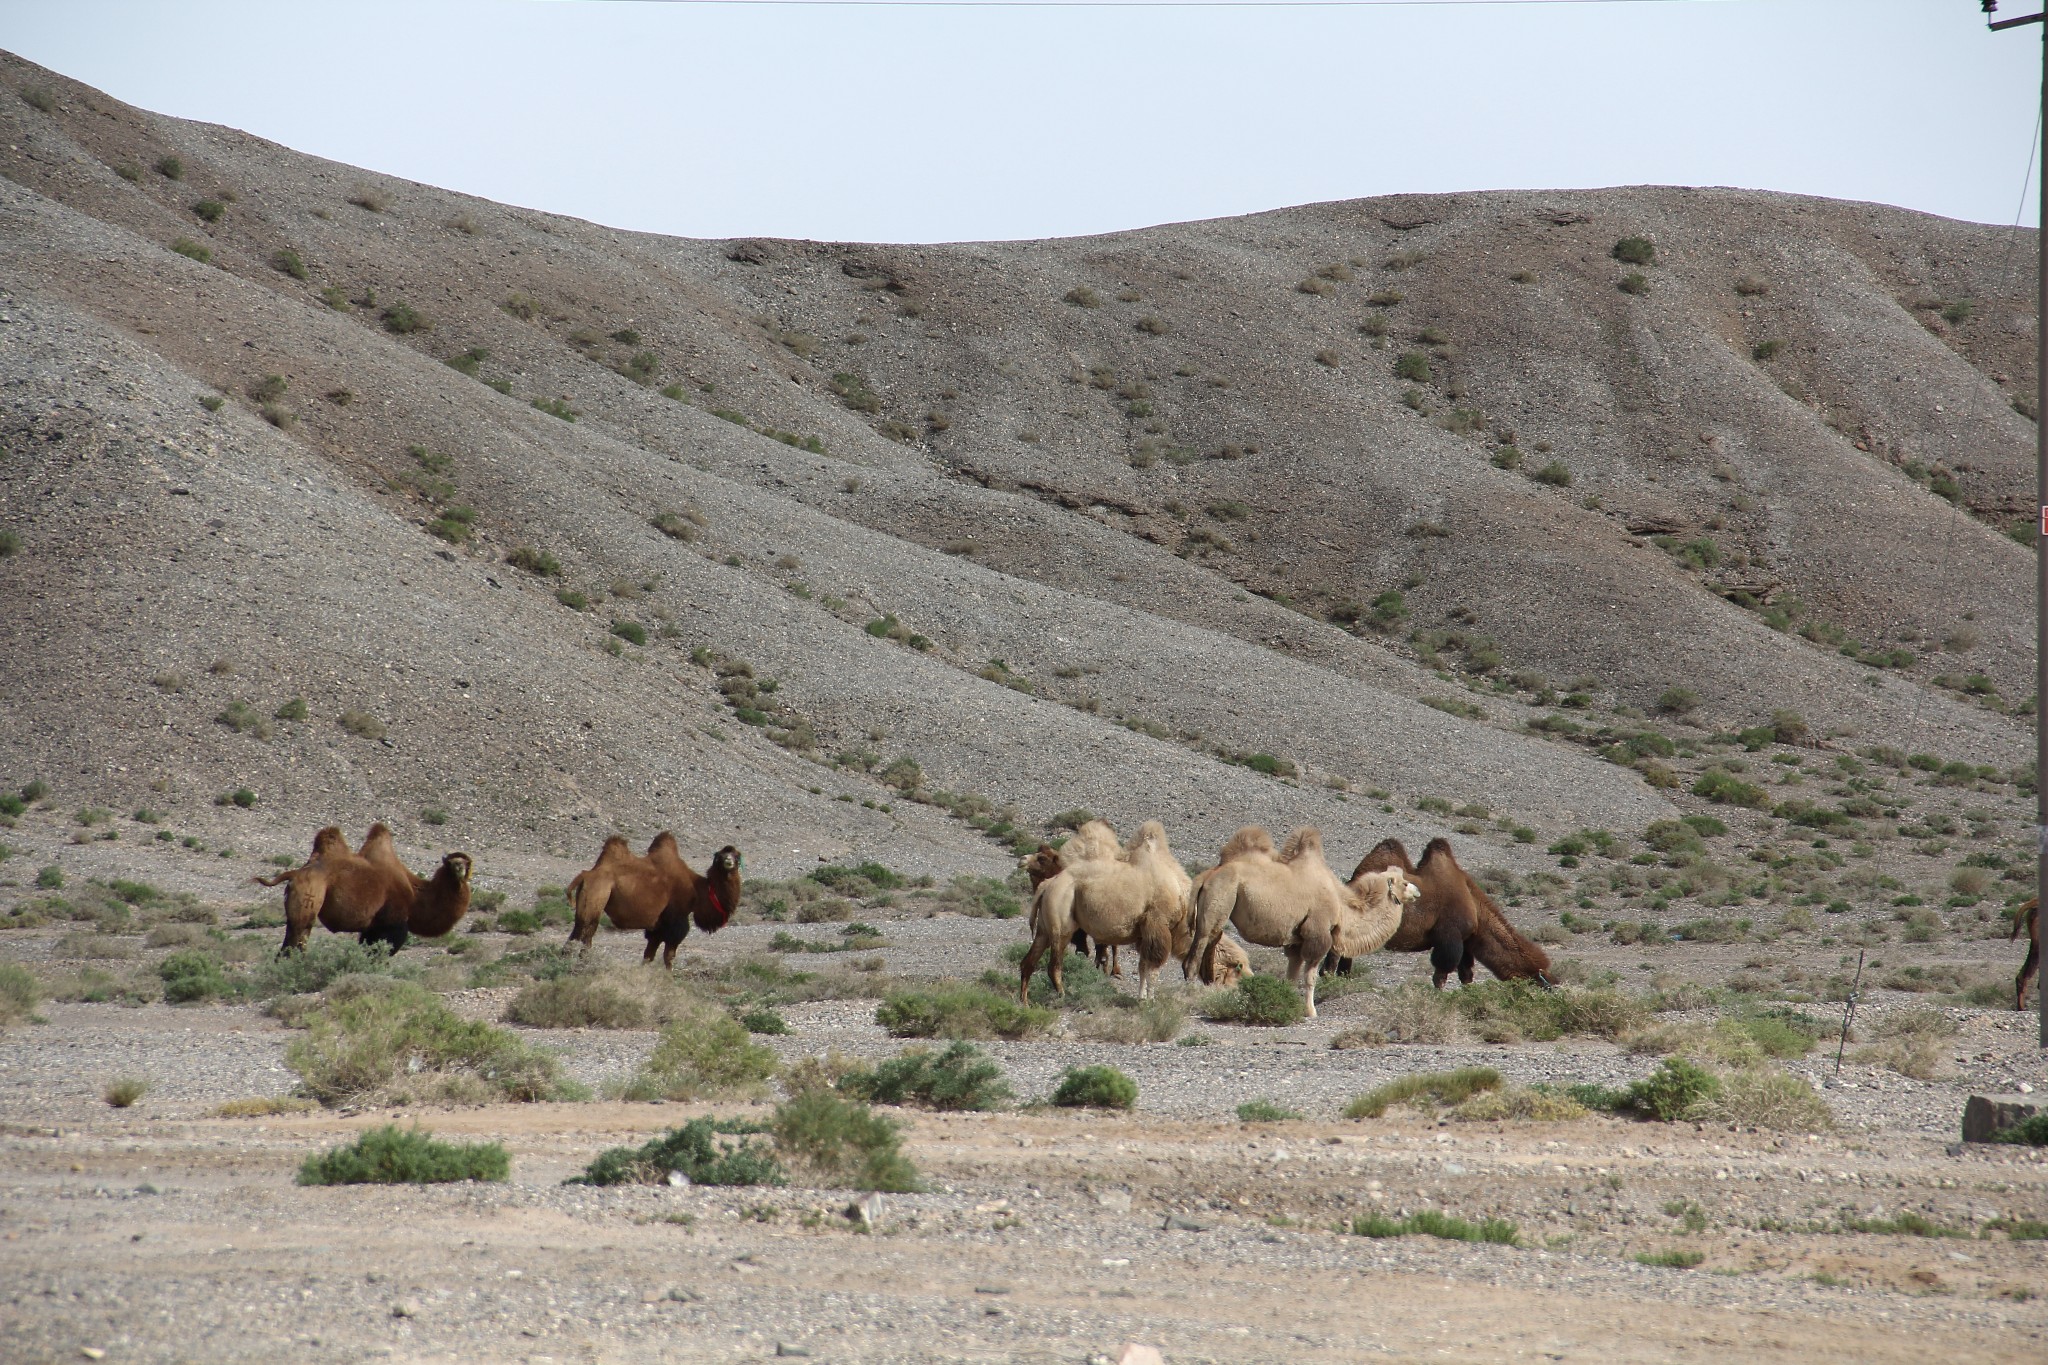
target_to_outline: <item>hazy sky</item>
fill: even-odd
[[[2041,28],[1990,35],[1974,0],[1620,0],[1614,3],[1416,3],[1343,7],[902,7],[522,0],[403,0],[342,4],[297,0],[0,0],[0,45],[143,108],[239,127],[304,151],[501,200],[627,227],[687,235],[924,241],[1069,235],[1389,192],[1655,183],[1720,184],[1881,201],[1974,220],[2010,223],[2018,209],[2040,101]],[[2027,186],[2023,221],[2037,222],[2036,189]],[[2032,12],[2033,0],[2005,0],[2004,16]]]

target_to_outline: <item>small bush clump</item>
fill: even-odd
[[[558,1060],[494,1025],[461,1019],[436,995],[413,983],[394,980],[377,989],[330,1001],[307,1016],[308,1033],[287,1047],[286,1060],[311,1096],[330,1106],[350,1102],[539,1100],[563,1088]]]
[[[1068,1068],[1053,1093],[1052,1104],[1063,1107],[1096,1108],[1128,1110],[1134,1107],[1138,1092],[1136,1083],[1118,1069],[1107,1065]]]
[[[1303,1118],[1302,1114],[1265,1099],[1258,1099],[1237,1105],[1236,1116],[1242,1122],[1277,1122],[1299,1120]]]
[[[1423,1235],[1464,1242],[1516,1245],[1519,1238],[1519,1231],[1515,1224],[1505,1219],[1487,1218],[1474,1223],[1426,1209],[1401,1220],[1382,1214],[1368,1214],[1355,1217],[1350,1229],[1353,1235],[1382,1239],[1413,1235]]]
[[[123,1077],[110,1082],[103,1088],[102,1095],[103,1101],[112,1108],[124,1109],[135,1105],[150,1089],[149,1081],[133,1077]]]
[[[746,1121],[699,1118],[635,1148],[621,1147],[606,1150],[588,1165],[583,1175],[566,1183],[597,1185],[668,1183],[672,1172],[678,1172],[693,1185],[732,1186],[783,1185],[788,1183],[787,1174],[766,1144],[747,1139],[766,1130],[763,1125]],[[719,1140],[737,1137],[737,1142]]]
[[[1299,991],[1281,978],[1255,974],[1242,978],[1234,989],[1211,996],[1201,1007],[1203,1017],[1213,1022],[1232,1022],[1261,1027],[1284,1027],[1299,1022],[1305,1015],[1305,1003]]]
[[[1448,1072],[1414,1074],[1390,1082],[1352,1100],[1343,1111],[1346,1118],[1380,1118],[1393,1103],[1426,1106],[1434,1105],[1458,1105],[1483,1092],[1498,1089],[1502,1083],[1499,1072],[1489,1067],[1467,1067]]]
[[[910,1048],[871,1071],[854,1071],[839,1080],[838,1089],[868,1102],[895,1105],[910,1104],[937,1110],[991,1110],[1014,1097],[998,1065],[970,1043],[955,1040],[945,1051],[936,1054],[925,1048]]]
[[[297,1183],[304,1186],[352,1184],[424,1184],[469,1181],[503,1182],[509,1178],[509,1156],[500,1143],[458,1144],[433,1140],[428,1132],[417,1128],[401,1129],[394,1124],[366,1131],[353,1142],[307,1158],[298,1172]]]
[[[0,1031],[18,1022],[33,1019],[43,996],[41,985],[29,969],[16,963],[0,962]]]
[[[898,1124],[872,1112],[867,1105],[829,1090],[813,1088],[801,1092],[777,1108],[771,1127],[779,1152],[808,1169],[821,1179],[848,1184],[857,1189],[912,1193],[923,1188],[914,1166],[900,1150]]]
[[[1009,1039],[1037,1038],[1049,1032],[1058,1017],[1052,1009],[1019,1003],[1015,998],[983,987],[942,982],[926,988],[893,992],[876,1008],[876,1023],[898,1038]]]
[[[622,1097],[633,1100],[756,1098],[767,1093],[767,1083],[779,1067],[774,1051],[752,1041],[745,1027],[724,1013],[706,1007],[681,1017],[664,1029],[656,1048],[625,1088]]]

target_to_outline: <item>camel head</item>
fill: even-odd
[[[1020,867],[1027,875],[1034,889],[1062,870],[1063,865],[1060,852],[1049,845],[1041,843],[1033,853],[1021,861]]]
[[[1400,868],[1388,869],[1388,893],[1404,908],[1420,900],[1422,893],[1420,885],[1408,879]]]
[[[441,869],[466,884],[471,878],[473,864],[469,854],[462,852],[451,852],[444,855]]]
[[[740,870],[742,858],[738,849],[731,845],[725,845],[712,857],[711,868],[714,872],[737,876]]]

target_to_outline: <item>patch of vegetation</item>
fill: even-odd
[[[900,1128],[893,1120],[874,1114],[866,1104],[821,1087],[804,1090],[777,1108],[771,1127],[779,1151],[823,1180],[845,1183],[856,1189],[914,1193],[924,1188],[913,1165],[900,1149]]]
[[[218,957],[199,949],[185,949],[171,954],[158,964],[157,971],[162,982],[165,1002],[173,1004],[202,1003],[234,994],[235,988]]]
[[[1640,272],[1631,271],[1624,275],[1617,283],[1617,288],[1622,292],[1632,295],[1641,295],[1649,293],[1649,284],[1648,277]]]
[[[341,713],[337,720],[338,725],[347,732],[357,737],[370,740],[382,739],[386,733],[386,727],[379,718],[362,710],[351,708]]]
[[[1095,1065],[1084,1067],[1070,1067],[1063,1075],[1051,1098],[1052,1104],[1063,1107],[1128,1110],[1134,1107],[1138,1092],[1137,1084],[1118,1069],[1107,1065]]]
[[[385,308],[380,317],[386,330],[396,335],[406,335],[429,329],[431,324],[425,317],[407,303],[400,301]]]
[[[1659,1252],[1639,1253],[1634,1256],[1635,1261],[1647,1266],[1685,1270],[1695,1268],[1704,1262],[1705,1254],[1699,1251],[1674,1249]]]
[[[874,1020],[892,1036],[901,1038],[1018,1039],[1041,1037],[1050,1031],[1058,1017],[1051,1009],[1022,1004],[1010,996],[979,986],[941,981],[925,988],[892,992],[878,1006]]]
[[[357,1184],[427,1184],[469,1181],[502,1182],[509,1178],[509,1156],[500,1143],[458,1144],[434,1140],[429,1132],[416,1128],[404,1130],[393,1124],[366,1131],[353,1142],[307,1158],[297,1174],[296,1183],[303,1186]]]
[[[1305,1117],[1300,1113],[1264,1099],[1257,1099],[1238,1105],[1235,1113],[1240,1122],[1278,1122],[1299,1120]]]
[[[679,1172],[693,1185],[720,1186],[778,1186],[788,1184],[788,1176],[768,1145],[748,1139],[767,1130],[764,1125],[743,1120],[722,1120],[698,1118],[636,1148],[619,1147],[606,1150],[588,1165],[583,1175],[564,1183],[596,1185],[639,1184],[659,1185],[668,1183],[672,1172]]]
[[[842,372],[833,373],[829,382],[830,391],[841,400],[843,404],[853,411],[871,415],[881,412],[882,402],[862,377],[851,372]]]
[[[102,1090],[102,1099],[108,1106],[119,1109],[133,1107],[151,1088],[147,1080],[134,1077],[122,1077],[109,1082]]]
[[[1202,1016],[1213,1022],[1228,1022],[1260,1027],[1283,1027],[1293,1025],[1305,1017],[1306,1009],[1303,997],[1295,987],[1279,977],[1255,974],[1242,978],[1234,988],[1210,996],[1198,1007]]]
[[[702,513],[693,508],[678,510],[669,510],[658,513],[651,520],[651,525],[668,537],[687,543],[693,542],[708,523]]]
[[[35,975],[27,967],[11,962],[0,962],[0,1031],[21,1022],[35,1019],[36,1010],[43,998],[43,989]]]
[[[2048,1114],[2035,1114],[2015,1125],[1998,1131],[1990,1136],[1989,1141],[2015,1145],[2048,1146]]]
[[[1425,1235],[1458,1242],[1516,1245],[1519,1241],[1519,1230],[1512,1221],[1496,1218],[1485,1218],[1476,1223],[1445,1215],[1436,1211],[1425,1210],[1400,1219],[1377,1213],[1354,1217],[1350,1230],[1353,1235],[1381,1239],[1415,1235]]]
[[[525,545],[520,545],[506,555],[506,563],[513,567],[537,576],[550,577],[561,577],[563,570],[560,561],[551,553]]]
[[[307,1016],[307,1035],[288,1046],[285,1061],[298,1073],[307,1093],[324,1104],[429,1102],[530,1101],[551,1097],[563,1090],[559,1061],[496,1026],[460,1018],[437,995],[411,982],[391,981],[377,989],[330,1001]]]
[[[1397,378],[1413,383],[1430,383],[1433,379],[1433,373],[1427,356],[1419,351],[1407,351],[1395,360],[1394,373]]]
[[[574,423],[581,414],[572,407],[565,398],[546,398],[536,397],[531,400],[531,406],[541,411],[565,421]]]
[[[1448,1072],[1422,1073],[1406,1076],[1354,1098],[1343,1111],[1344,1117],[1354,1119],[1381,1117],[1394,1103],[1424,1107],[1436,1105],[1453,1106],[1461,1104],[1482,1092],[1498,1089],[1503,1082],[1497,1070],[1486,1067],[1467,1067]]]
[[[622,1097],[629,1100],[686,1100],[754,1098],[764,1095],[780,1064],[774,1051],[752,1041],[745,1026],[722,1012],[706,1008],[689,1012],[665,1027],[655,1049],[623,1089]]]
[[[180,236],[171,243],[169,249],[200,264],[210,264],[212,253],[210,248],[187,237]]]
[[[1625,264],[1643,266],[1655,264],[1655,245],[1650,238],[1636,236],[1620,238],[1611,250],[1611,256],[1616,260]]]

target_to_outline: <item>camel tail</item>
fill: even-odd
[[[2031,936],[2035,925],[2039,911],[2038,898],[2034,898],[2020,909],[2025,913],[2015,914],[2011,931],[2009,935],[2009,941],[2015,940],[2019,935],[2022,925],[2026,926]]]
[[[252,882],[267,887],[275,887],[291,880],[294,874],[290,870],[271,877],[259,875],[251,877]]]

